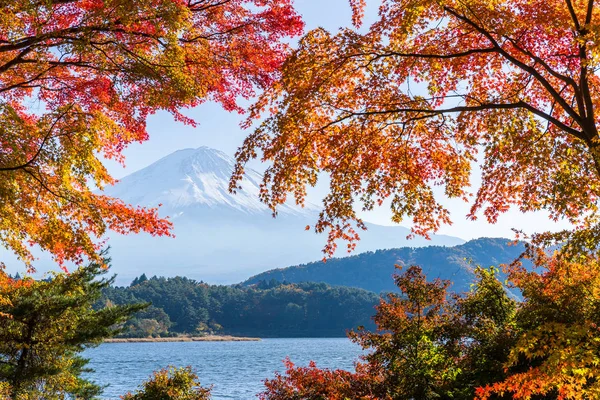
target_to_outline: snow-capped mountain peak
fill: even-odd
[[[229,193],[229,182],[235,163],[234,159],[221,151],[206,147],[201,147],[196,149],[186,149],[177,151],[159,160],[147,167],[123,178],[115,186],[106,189],[105,193],[135,205],[150,206],[163,205],[161,213],[173,216],[204,208],[223,208],[251,214],[267,214],[271,212],[265,204],[260,201],[258,196],[262,174],[252,169],[247,169],[239,191],[235,194]],[[291,204],[285,204],[278,209],[278,214],[315,214],[317,207],[308,203],[305,208]]]

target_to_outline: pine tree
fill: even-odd
[[[80,375],[90,370],[86,366],[88,360],[79,355],[86,348],[100,344],[105,339],[118,333],[120,325],[128,319],[133,313],[142,309],[144,305],[115,306],[94,310],[92,306],[101,296],[102,290],[110,285],[114,278],[97,278],[107,271],[99,264],[93,263],[68,274],[56,274],[49,280],[35,280],[28,278],[17,281],[0,271],[0,279],[13,281],[8,285],[0,285],[0,298],[7,300],[0,303],[0,387],[7,387],[13,400],[34,398],[55,399],[71,396],[82,399],[92,398],[101,392],[101,388]]]

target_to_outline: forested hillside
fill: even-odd
[[[218,333],[245,336],[272,337],[296,337],[317,336],[321,337],[344,336],[347,330],[362,325],[370,328],[374,327],[371,318],[375,313],[374,307],[379,301],[379,296],[365,290],[342,287],[332,287],[323,283],[282,284],[274,282],[245,287],[241,285],[227,286],[208,285],[184,277],[147,279],[144,275],[135,279],[129,287],[110,287],[104,291],[104,296],[99,305],[144,302],[153,303],[148,309],[139,313],[126,326],[125,336],[138,337],[186,334]]]
[[[379,300],[378,293],[394,291],[394,264],[420,266],[430,279],[438,277],[450,280],[454,291],[468,291],[474,277],[473,270],[478,264],[485,267],[513,261],[524,251],[523,244],[514,245],[507,239],[482,238],[454,247],[431,246],[424,248],[402,248],[372,252],[265,272],[239,285],[225,286],[210,285],[184,277],[162,278],[141,276],[133,281],[129,287],[112,287],[105,290],[102,304],[123,304],[139,302],[152,303],[150,307],[136,316],[127,326],[124,335],[137,337],[211,333],[266,337],[343,336],[347,330],[362,325],[373,328],[371,317]]]
[[[509,239],[497,238],[481,238],[453,247],[432,246],[419,248],[409,247],[369,252],[349,257],[333,259],[296,266],[268,271],[255,276],[243,283],[250,286],[262,281],[295,282],[324,282],[328,284],[361,288],[377,293],[396,291],[392,277],[395,263],[404,266],[419,265],[430,280],[437,277],[453,281],[452,291],[467,291],[474,278],[473,270],[476,265],[487,266],[513,262],[524,250],[524,244],[513,245]]]

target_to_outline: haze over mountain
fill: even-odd
[[[235,283],[269,269],[320,260],[327,236],[304,230],[307,224],[313,226],[318,218],[319,207],[308,202],[304,208],[291,203],[279,207],[277,218],[273,218],[270,209],[258,199],[259,187],[263,175],[249,168],[237,194],[229,194],[228,187],[234,164],[233,158],[220,151],[205,147],[177,151],[136,172],[121,179],[116,185],[105,189],[106,194],[122,199],[129,204],[155,207],[162,204],[158,212],[162,216],[169,216],[173,222],[175,238],[157,238],[144,234],[123,236],[112,232],[108,235],[111,248],[112,272],[118,273],[118,284],[126,284],[143,272],[151,276],[184,276],[213,283]],[[407,242],[408,228],[368,224],[369,230],[361,233],[362,239],[357,248],[357,252],[410,245],[410,246],[439,245],[449,246],[465,243],[462,239],[449,236],[433,236],[431,242],[420,237]],[[38,264],[38,271],[46,271],[51,264],[48,257],[42,256]],[[348,255],[344,250],[337,255]]]
[[[118,273],[120,282],[128,282],[140,273],[174,276],[181,275],[216,283],[229,283],[238,282],[252,275],[272,268],[292,265],[321,259],[326,237],[303,229],[307,225],[312,225],[318,218],[319,207],[308,202],[303,208],[294,204],[286,204],[279,208],[277,218],[272,218],[271,211],[258,198],[261,174],[249,168],[237,194],[231,194],[228,190],[229,181],[234,165],[233,158],[220,151],[205,147],[177,151],[120,180],[116,185],[105,190],[107,194],[118,197],[131,204],[146,206],[160,205],[160,215],[170,217],[174,223],[176,238],[154,238],[144,234],[123,236],[114,233],[110,235],[111,254],[113,261],[113,272]],[[453,245],[463,243],[463,239],[447,236],[434,236],[431,241],[419,238],[407,242],[408,229],[400,226],[391,227],[369,224],[369,230],[364,233],[356,251],[364,251],[404,246]]]
[[[440,278],[452,281],[452,290],[457,292],[468,291],[474,278],[474,267],[479,266],[486,267],[510,263],[521,255],[525,249],[523,242],[515,245],[511,240],[502,238],[480,238],[452,247],[433,246],[418,248],[409,247],[368,252],[348,257],[331,259],[326,262],[313,262],[308,264],[272,270],[256,275],[243,283],[248,286],[263,281],[268,282],[272,280],[291,283],[308,282],[323,282],[331,285],[361,288],[378,293],[397,290],[392,277],[395,271],[395,264],[405,267],[416,265],[421,267],[429,280]]]

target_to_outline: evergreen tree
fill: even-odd
[[[0,319],[0,387],[7,387],[11,399],[61,399],[67,396],[88,400],[102,392],[99,386],[83,378],[81,374],[90,370],[85,367],[88,360],[79,355],[85,348],[99,344],[105,339],[118,333],[120,325],[132,314],[146,306],[140,304],[109,307],[95,310],[91,307],[101,296],[103,290],[111,284],[113,279],[97,278],[107,271],[101,265],[93,263],[68,274],[55,274],[51,279],[38,281],[28,278],[17,281],[0,271],[0,279],[10,284],[0,285]]]
[[[144,272],[140,277],[137,277],[131,282],[130,287],[133,287],[142,283],[148,280],[148,279]]]
[[[142,284],[144,282],[148,280],[148,279],[145,273],[144,273],[139,277],[138,284]]]

